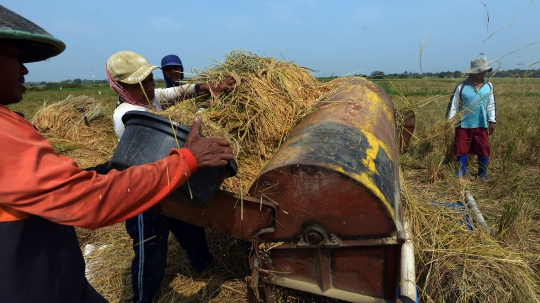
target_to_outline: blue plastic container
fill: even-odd
[[[173,121],[175,133],[173,131],[170,120],[154,114],[142,111],[129,111],[122,118],[125,125],[125,130],[111,159],[111,166],[120,171],[132,166],[154,162],[167,156],[171,149],[177,147],[176,138],[180,147],[184,146],[190,128]],[[198,170],[190,177],[189,182],[184,183],[179,189],[170,194],[167,198],[176,202],[193,207],[202,208],[207,207],[219,189],[224,179],[236,175],[237,171],[236,163],[233,158],[226,166],[214,168],[202,168]]]

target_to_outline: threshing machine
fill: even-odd
[[[407,119],[405,139],[399,137],[396,111],[390,98],[380,86],[363,78],[351,77],[340,80],[345,82],[342,90],[328,97],[318,109],[306,117],[295,127],[263,170],[246,195],[219,190],[204,211],[169,199],[160,203],[157,208],[160,213],[228,235],[251,242],[254,250],[250,260],[253,271],[250,281],[250,301],[279,302],[276,296],[277,290],[290,289],[312,296],[349,302],[395,302],[405,298],[397,292],[403,280],[402,247],[406,240],[400,195],[398,164],[398,152],[409,139],[414,115]]]

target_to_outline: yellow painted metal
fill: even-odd
[[[385,164],[397,166],[398,157],[396,140],[395,121],[395,111],[392,102],[384,90],[374,83],[364,78],[352,77],[336,81],[335,86],[338,90],[326,99],[320,109],[306,117],[295,129],[284,143],[265,169],[261,172],[261,176],[275,168],[293,164],[302,165],[311,165],[325,168],[348,176],[369,189],[382,203],[391,217],[395,217],[395,196],[385,196],[381,190],[381,184],[376,182],[375,176],[385,174],[380,171],[381,165],[375,165],[381,154],[385,154],[390,162]],[[310,146],[303,146],[297,143],[309,129],[321,124],[335,124],[354,130],[358,140],[367,140],[367,144],[351,146],[351,148],[366,146],[362,153],[361,167],[350,167],[351,163],[340,162],[334,155],[328,155],[326,150],[320,152],[317,157],[306,157],[306,148],[309,152],[317,154],[317,150]],[[321,137],[320,140],[327,141],[331,144],[332,138]],[[388,182],[392,184],[397,176],[393,175]],[[392,167],[393,173],[396,169]]]

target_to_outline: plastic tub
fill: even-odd
[[[142,111],[129,111],[122,118],[125,125],[125,131],[111,159],[111,166],[120,171],[132,166],[154,162],[167,156],[172,148],[177,147],[176,139],[180,147],[184,146],[190,128],[173,121],[176,138],[169,119],[150,113]],[[237,164],[232,158],[226,166],[214,168],[202,168],[196,171],[185,184],[168,196],[169,199],[182,204],[199,208],[206,208],[219,189],[224,179],[236,175],[237,171]]]

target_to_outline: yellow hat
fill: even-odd
[[[110,56],[106,64],[108,72],[114,80],[120,82],[128,84],[135,84],[142,81],[151,74],[153,70],[160,67],[149,64],[145,58],[135,52],[129,51],[120,51]]]

